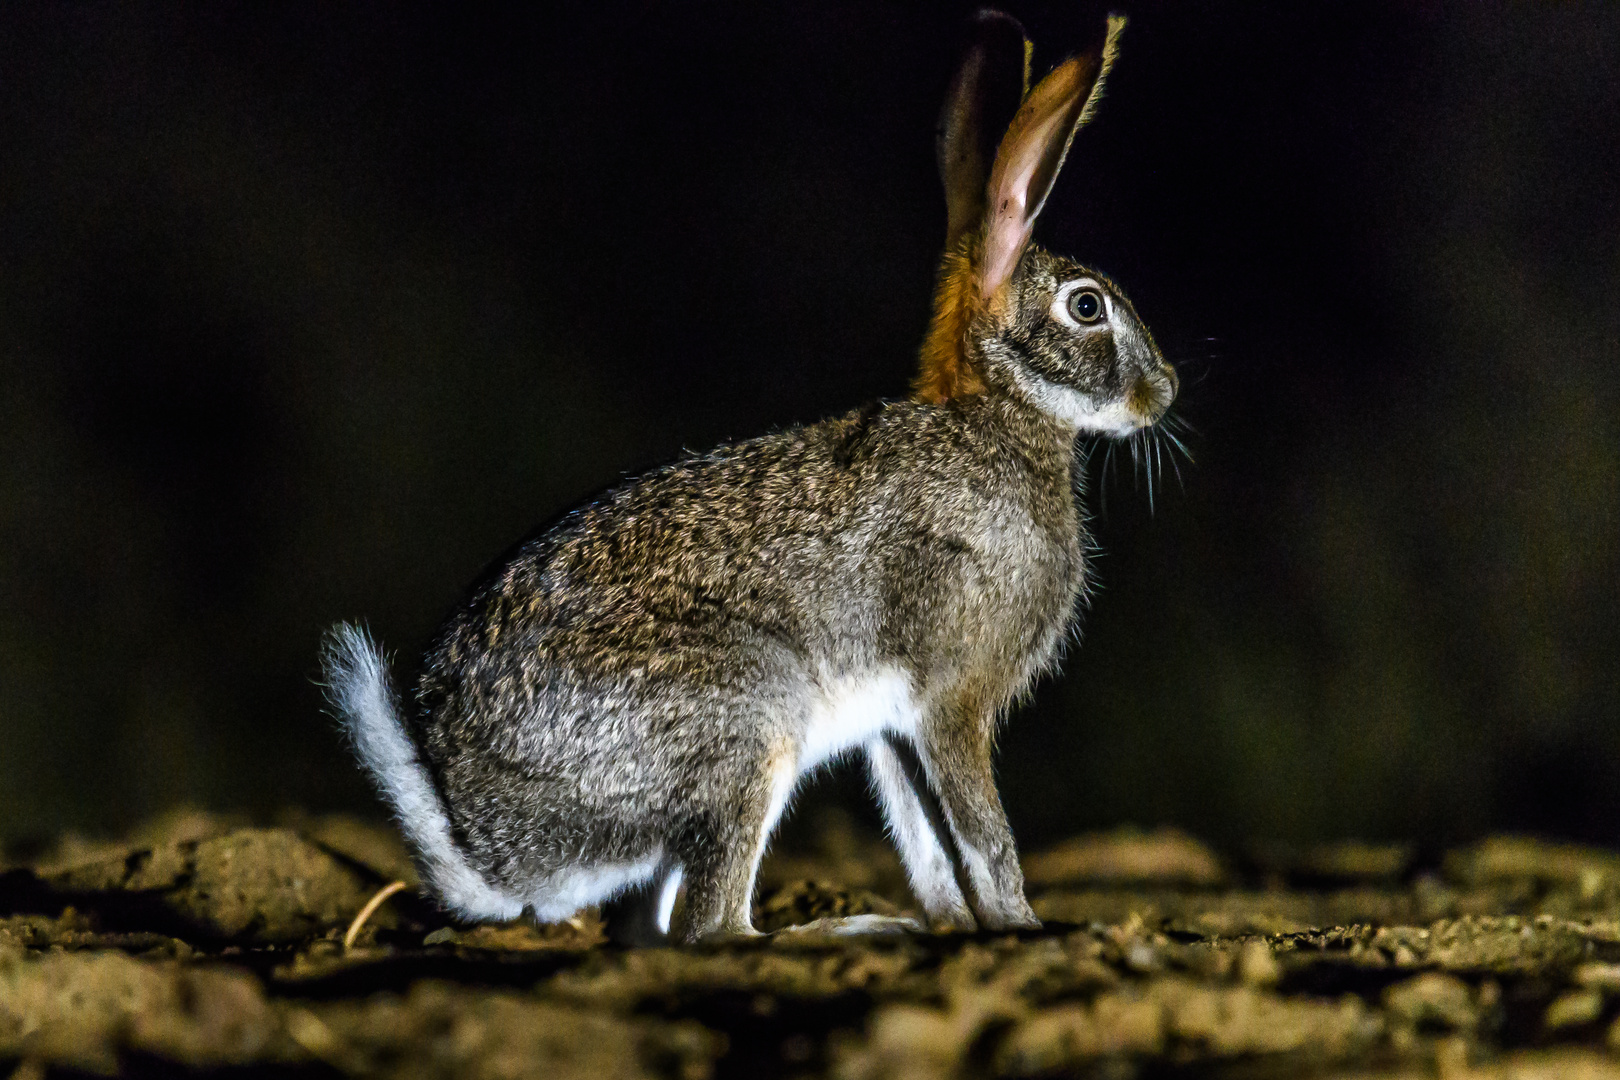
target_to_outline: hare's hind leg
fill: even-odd
[[[689,942],[725,935],[753,936],[757,933],[752,924],[752,899],[758,867],[771,834],[798,780],[796,754],[786,745],[754,762],[717,804],[702,809],[682,825],[670,846],[686,877],[686,904],[680,937]]]
[[[874,914],[857,915],[820,918],[807,923],[784,927],[775,933],[788,936],[802,935],[808,937],[846,937],[892,935],[923,933],[928,929],[920,920],[910,916],[894,916]]]

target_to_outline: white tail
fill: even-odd
[[[416,748],[400,719],[398,704],[383,655],[364,629],[340,623],[329,631],[323,644],[322,659],[328,697],[358,755],[382,795],[391,806],[406,837],[415,850],[425,883],[447,909],[470,918],[508,920],[521,915],[523,906],[489,885],[469,864],[453,838],[449,819],[430,775],[418,758]]]

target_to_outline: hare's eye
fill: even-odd
[[[1077,289],[1068,296],[1068,311],[1079,323],[1092,323],[1098,320],[1104,312],[1104,304],[1101,295],[1094,289]]]

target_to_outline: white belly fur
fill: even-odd
[[[812,708],[798,758],[798,773],[801,777],[833,758],[885,731],[891,731],[909,735],[915,732],[919,711],[908,675],[896,668],[881,668],[874,672],[827,681],[825,694]]]

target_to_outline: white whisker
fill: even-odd
[[[1109,438],[1099,474],[1099,502],[1101,514],[1106,518],[1107,508],[1107,490],[1113,462],[1113,457],[1116,444],[1115,440]]]
[[[1194,458],[1183,442],[1172,432],[1168,429],[1164,429],[1164,435],[1169,441],[1190,463],[1194,463]]]
[[[1156,445],[1153,441],[1150,427],[1142,431],[1143,445],[1143,462],[1146,481],[1150,517],[1155,513],[1155,495],[1154,491],[1156,466],[1155,453]]]

